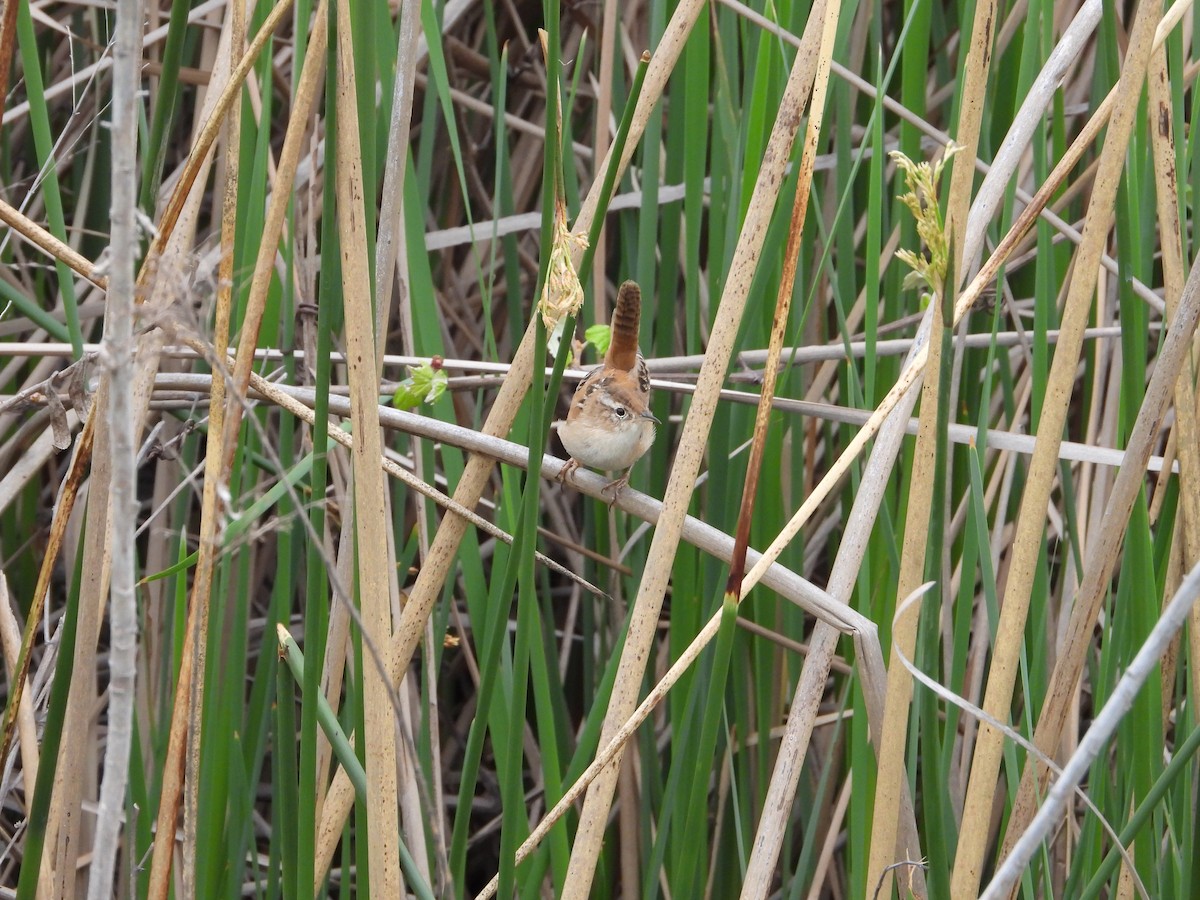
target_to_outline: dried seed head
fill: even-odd
[[[564,317],[577,313],[583,302],[583,290],[574,262],[574,254],[586,248],[589,242],[584,234],[570,231],[567,222],[565,204],[560,200],[555,201],[554,231],[549,268],[540,303],[540,309],[546,329],[552,332]]]

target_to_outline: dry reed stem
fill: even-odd
[[[106,423],[111,450],[110,517],[109,551],[111,558],[108,711],[103,768],[87,893],[89,900],[111,898],[128,783],[137,670],[138,620],[136,594],[136,532],[138,508],[136,484],[136,445],[138,420],[134,415],[134,361],[135,269],[139,238],[136,220],[137,167],[137,126],[136,117],[142,11],[141,0],[119,0],[116,12],[113,76],[112,135],[110,269],[101,356],[110,382],[110,399]]]
[[[412,354],[416,345],[408,254],[409,238],[404,218],[405,174],[410,141],[414,86],[418,62],[417,43],[421,32],[419,7],[415,4],[405,4],[401,9],[394,92],[376,262],[378,345],[381,376],[387,332],[386,312],[391,302],[393,278],[398,279],[396,294],[403,349]],[[429,826],[440,883],[448,885],[452,881],[446,837],[450,832],[441,766],[432,768],[433,798],[421,808],[414,796],[420,774],[415,760],[409,760],[410,771],[404,773],[405,797],[414,799],[405,805],[403,823],[427,882],[432,883],[425,850],[426,820]],[[423,714],[426,722],[440,722],[437,655],[433,650],[435,636],[431,619],[426,626],[425,681]],[[426,558],[430,544],[430,513],[424,494],[415,494],[419,558]],[[430,759],[441,759],[440,730],[428,729]],[[425,471],[425,449],[419,442],[412,445],[413,471]],[[535,559],[545,562],[547,558],[535,551]],[[322,769],[322,792],[328,782]]]
[[[1101,0],[1084,0],[1038,74],[1022,102],[1021,109],[996,153],[967,218],[967,228],[962,237],[963,253],[954,270],[971,278],[977,269],[986,227],[1003,201],[1005,185],[1014,178],[1021,156],[1026,152],[1029,142],[1059,90],[1068,68],[1077,61],[1100,20],[1102,9]]]
[[[1071,613],[1066,636],[1049,684],[1035,733],[1036,746],[1048,757],[1058,745],[1091,640],[1096,621],[1115,566],[1128,517],[1144,481],[1137,469],[1138,461],[1147,458],[1158,436],[1159,427],[1189,354],[1200,311],[1200,264],[1193,269],[1165,338],[1128,442],[1127,464],[1118,472],[1103,512],[1099,533],[1091,538],[1083,570],[1083,579],[1070,607]],[[1039,763],[1027,762],[1004,841],[1006,854],[1012,848],[1033,815],[1033,806],[1045,776]],[[1130,48],[1142,49],[1134,40],[1140,36],[1136,21]]]
[[[1125,61],[1115,93],[1116,102],[1107,132],[1060,326],[1062,332],[1048,379],[1036,443],[1018,516],[1009,573],[983,707],[986,712],[1002,721],[1007,720],[1038,554],[1042,544],[1046,507],[1058,463],[1058,454],[1082,342],[1082,336],[1095,286],[1099,257],[1108,234],[1113,205],[1158,20],[1151,0],[1140,3]],[[985,723],[980,729],[970,773],[952,884],[954,896],[974,895],[978,889],[988,831],[989,816],[1004,739],[1003,734]],[[1022,821],[1015,807],[1009,828]],[[1052,704],[1048,698],[1042,714],[1042,722]]]
[[[798,171],[782,271],[777,291],[775,309],[758,400],[750,453],[738,517],[735,554],[728,579],[727,592],[737,603],[743,598],[738,592],[743,574],[751,524],[783,347],[795,285],[799,252],[811,190],[817,146],[824,114],[829,60],[833,42],[830,31],[837,19],[837,9],[827,6],[809,116]]]
[[[846,816],[854,785],[853,771],[848,771],[829,819],[810,885],[806,900],[818,900],[822,897],[833,859],[843,836]]]
[[[1126,669],[1108,701],[1096,717],[1076,752],[1063,768],[1062,775],[1051,788],[1045,802],[1028,830],[1016,844],[1009,858],[1002,863],[982,897],[986,900],[999,900],[1016,892],[1021,874],[1041,843],[1055,826],[1075,789],[1133,705],[1137,693],[1151,676],[1167,646],[1189,615],[1200,595],[1200,564],[1190,571],[1150,634]],[[1200,270],[1195,266],[1188,282],[1197,281],[1184,290],[1190,295],[1185,304],[1193,307],[1188,317],[1194,330],[1200,305],[1195,304],[1195,296],[1200,293],[1200,280],[1194,279]],[[1164,404],[1169,400],[1170,383],[1162,385],[1161,399]],[[1187,351],[1180,348],[1175,361],[1181,365]],[[1178,343],[1190,342],[1190,336]]]
[[[1168,317],[1175,315],[1185,278],[1178,200],[1178,177],[1166,48],[1161,46],[1154,52],[1148,83],[1150,132],[1154,162],[1155,188],[1162,260],[1165,305]],[[1197,429],[1195,387],[1192,374],[1185,368],[1175,388],[1176,423],[1170,434],[1176,442],[1179,465],[1179,497],[1183,512],[1181,529],[1183,557],[1180,561],[1181,569],[1190,571],[1200,559],[1200,433]],[[1200,659],[1200,608],[1194,608],[1189,620],[1190,659]],[[1173,683],[1174,661],[1178,651],[1177,646],[1169,660],[1164,660],[1163,678],[1164,696],[1169,697],[1169,686]],[[1191,695],[1200,697],[1200,666],[1189,666]],[[1196,355],[1193,348],[1192,360],[1194,369]]]
[[[888,682],[872,826],[870,858],[866,885],[878,885],[881,896],[892,895],[892,864],[899,859],[921,856],[918,846],[897,846],[897,825],[907,778],[904,764],[913,687],[911,675],[898,662],[897,653],[914,658],[920,609],[916,604],[894,621],[888,671]],[[987,0],[975,7],[970,45],[966,59],[958,126],[955,142],[962,150],[961,163],[953,166],[946,224],[954,238],[950,241],[952,281],[941,288],[953,300],[962,276],[974,171],[969,161],[976,158],[991,57],[996,2]],[[940,389],[939,368],[944,324],[935,307],[947,301],[944,296],[934,296],[925,317],[930,324],[928,369],[936,376],[924,380],[919,425],[896,595],[900,600],[913,592],[923,582],[936,468],[937,416]]]
[[[46,254],[50,258],[62,261],[71,269],[97,286],[103,288],[107,287],[107,279],[97,271],[92,263],[68,245],[60,241],[40,225],[0,198],[0,221]]]
[[[400,11],[400,30],[396,59],[396,76],[392,100],[392,113],[389,126],[375,256],[376,262],[375,281],[377,342],[376,351],[381,377],[393,289],[398,267],[405,275],[408,271],[405,239],[406,233],[403,219],[405,182],[417,61],[416,46],[419,30],[419,5],[403,4]],[[412,353],[414,346],[413,326],[407,279],[403,276],[398,287],[400,296],[399,311],[405,350]]]
[[[342,265],[343,306],[345,310],[351,411],[355,439],[353,451],[353,526],[356,536],[357,584],[364,636],[387,654],[391,636],[392,586],[388,575],[394,567],[388,552],[387,492],[379,462],[382,452],[377,401],[379,390],[372,288],[367,248],[370,238],[366,229],[356,81],[349,0],[338,0],[337,92],[338,126],[337,130],[336,207]],[[396,731],[386,659],[363,665],[360,675],[364,701],[364,741],[367,799],[369,882],[372,897],[400,897],[402,882],[400,866],[396,754]]]
[[[222,377],[213,380],[209,422],[209,437],[205,449],[205,462],[196,571],[193,582],[191,609],[196,621],[194,678],[189,702],[191,721],[185,765],[184,842],[182,857],[185,889],[194,895],[197,860],[196,826],[200,804],[199,796],[204,700],[206,685],[209,614],[214,573],[219,552],[218,535],[222,523],[221,490],[228,482],[225,447],[232,437],[224,430],[226,383]],[[220,249],[214,331],[215,352],[223,356],[229,342],[232,301],[233,270],[240,157],[242,103],[240,90],[234,92],[225,123],[224,140],[224,187],[221,206]],[[245,50],[245,9],[239,1],[230,4],[227,22],[231,60],[242,56]]]

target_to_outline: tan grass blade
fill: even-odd
[[[1163,270],[1165,307],[1168,316],[1175,316],[1185,280],[1178,200],[1178,179],[1171,99],[1168,77],[1166,48],[1160,46],[1153,55],[1148,83],[1150,130],[1154,162],[1155,186]],[[1194,374],[1197,356],[1193,347],[1190,366],[1186,367],[1175,387],[1174,406],[1177,419],[1171,436],[1175,438],[1180,467],[1179,496],[1183,511],[1181,527],[1183,552],[1182,569],[1190,571],[1200,559],[1200,432],[1197,428]],[[1190,617],[1188,631],[1191,659],[1200,659],[1200,609],[1194,608]],[[1170,660],[1164,660],[1163,683],[1165,694],[1173,682],[1173,662],[1177,649]],[[1200,696],[1200,665],[1189,668],[1192,696]],[[1159,483],[1165,486],[1168,478],[1162,477]],[[1169,582],[1166,593],[1170,593],[1173,583]]]
[[[388,554],[386,490],[379,462],[382,452],[377,401],[379,389],[371,274],[368,260],[362,167],[349,0],[338,0],[337,97],[338,112],[336,189],[348,355],[348,375],[354,436],[353,469],[354,528],[357,538],[357,582],[365,636],[379,649],[390,646],[392,597],[389,572],[394,568]],[[376,897],[395,897],[401,894],[396,755],[396,732],[387,659],[362,667],[365,766],[368,789],[367,814],[370,894]]]
[[[376,282],[377,376],[383,377],[388,321],[395,285],[402,342],[406,354],[416,352],[407,251],[408,239],[403,214],[406,171],[410,138],[414,87],[418,63],[417,40],[420,29],[418,4],[410,3],[401,6],[395,82],[376,254]],[[441,883],[447,884],[451,881],[446,836],[450,833],[441,767],[434,767],[431,777],[433,796],[422,803],[415,790],[422,782],[413,753],[402,753],[402,820],[413,857],[427,883],[435,883],[428,869],[429,854],[426,848],[426,828],[427,824]],[[436,655],[432,650],[424,654],[426,685],[422,714],[429,721],[439,721]],[[430,544],[430,519],[425,492],[414,494],[420,558],[427,557]],[[318,784],[319,801],[315,811],[319,828],[327,778],[325,764],[329,752],[323,742]],[[439,728],[429,729],[431,759],[441,757]],[[424,447],[417,442],[411,447],[415,471],[424,471]],[[437,638],[428,625],[424,635],[428,646]],[[405,722],[405,734],[418,729],[415,723]],[[544,564],[549,562],[543,554],[535,551],[535,558]],[[394,534],[390,534],[390,553],[395,557]],[[411,686],[400,696],[416,695]],[[407,712],[411,717],[414,704],[409,702]]]
[[[209,92],[202,115],[207,125],[185,164],[186,177],[180,180],[167,208],[176,210],[168,220],[165,213],[159,233],[149,252],[139,280],[140,285],[157,267],[166,272],[183,270],[179,262],[190,246],[208,169],[212,158],[209,152],[220,131],[220,124],[241,90],[242,80],[249,71],[257,52],[253,43],[235,67],[232,60],[232,21],[228,19],[221,35],[221,47],[212,80],[213,87],[223,88]],[[192,707],[192,686],[198,674],[196,652],[199,635],[206,629],[208,589],[203,596],[197,594],[194,582],[171,715],[167,754],[164,762],[157,823],[158,835],[173,835],[184,785],[185,752],[194,752],[188,745],[192,725],[198,726],[198,708]],[[151,900],[164,900],[169,892],[174,850],[174,840],[155,841],[150,868],[148,895]],[[267,21],[255,39],[260,51],[283,14],[273,10],[274,25]],[[190,830],[194,833],[194,821],[185,808],[184,825],[185,843]],[[188,861],[185,854],[184,877],[186,882],[194,871],[194,860]],[[162,335],[156,330],[145,336],[162,342]]]
[[[224,430],[226,386],[225,379],[219,377],[213,381],[209,425],[210,436],[205,449],[205,474],[203,487],[197,565],[192,587],[191,614],[196,622],[194,679],[189,699],[190,733],[185,764],[184,845],[182,858],[185,890],[195,891],[196,852],[196,820],[200,802],[200,749],[203,736],[203,716],[206,682],[209,614],[216,562],[219,550],[217,537],[221,519],[220,490],[227,482],[228,462],[224,443],[232,439]],[[233,282],[232,275],[236,228],[237,198],[239,180],[242,91],[232,93],[226,126],[224,146],[225,180],[221,208],[220,255],[213,339],[217,353],[224,355],[229,341]],[[231,59],[240,57],[244,51],[246,27],[244,6],[233,2],[227,21]]]

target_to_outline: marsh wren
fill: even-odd
[[[638,349],[641,291],[634,281],[626,281],[620,286],[611,324],[611,341],[603,364],[590,371],[576,389],[567,418],[558,424],[559,437],[571,458],[557,477],[560,482],[580,464],[606,471],[625,470],[622,475],[605,486],[602,493],[613,489],[612,504],[627,483],[632,465],[645,454],[653,442],[659,421],[649,410],[650,382],[647,366]]]

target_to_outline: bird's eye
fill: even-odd
[[[618,406],[614,410],[616,416],[620,419],[624,419],[627,415],[627,411],[624,407]]]

